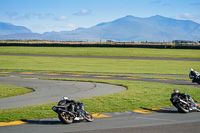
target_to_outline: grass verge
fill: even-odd
[[[1,61],[0,67],[0,71],[4,71],[29,72],[37,72],[48,71],[61,73],[70,72],[74,73],[75,72],[83,72],[106,73],[145,73],[150,74],[148,73],[155,74],[187,74],[189,73],[189,69],[192,68],[197,71],[200,71],[199,65],[200,63],[197,61],[179,61],[157,60],[142,60],[120,59],[106,59],[84,58],[73,58],[51,57],[43,57],[11,56],[0,56],[0,63]]]
[[[182,49],[163,49],[143,48],[109,48],[101,47],[103,48],[95,47],[7,47],[1,46],[0,51],[0,53],[21,54],[41,54],[60,55],[77,55],[96,56],[123,56],[142,57],[161,57],[180,58],[200,58],[200,50]]]
[[[195,87],[176,85],[172,85],[159,83],[143,82],[135,81],[113,80],[108,80],[86,79],[76,79],[76,81],[97,82],[107,83],[112,84],[125,86],[129,89],[128,90],[123,92],[107,95],[77,100],[84,103],[85,104],[85,108],[88,112],[93,113],[97,113],[123,111],[131,111],[136,109],[147,108],[151,109],[152,108],[156,108],[163,107],[172,106],[169,100],[170,96],[171,93],[174,88],[179,89],[180,92],[184,92],[190,94],[195,101],[200,101],[200,97],[198,97],[199,92],[200,94],[200,89]],[[20,108],[0,110],[0,121],[3,122],[26,119],[35,119],[50,118],[57,117],[57,114],[51,110],[52,106],[56,105],[58,103],[47,103],[49,104],[38,105]],[[56,79],[59,80],[70,80],[68,79]]]
[[[0,98],[2,98],[14,96],[20,95],[32,92],[34,91],[31,89],[29,89],[21,87],[14,86],[8,85],[0,85]]]

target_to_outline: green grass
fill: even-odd
[[[46,57],[37,57],[15,56],[4,56],[0,55],[0,71],[23,72],[48,72],[71,73],[101,73],[104,75],[115,73],[113,74],[125,75],[137,73],[158,74],[188,74],[190,67],[200,72],[199,63],[198,61],[189,61],[145,60],[115,59],[105,59],[83,58]],[[79,101],[84,102],[86,110],[92,113],[112,112],[121,111],[131,111],[136,109],[147,108],[151,109],[151,108],[172,106],[169,100],[172,90],[176,88],[183,92],[190,94],[196,101],[200,101],[199,93],[200,95],[200,89],[195,87],[164,84],[145,82],[114,80],[92,80],[82,79],[81,81],[101,82],[125,86],[129,89],[127,91],[104,96],[100,96],[86,99],[82,99]],[[182,58],[200,58],[200,50],[159,49],[126,48],[76,48],[62,47],[58,48],[46,47],[0,47],[0,53],[12,53],[35,54],[44,54],[67,55],[79,55],[112,56],[124,56],[147,57],[159,57]],[[0,121],[9,121],[25,119],[36,119],[57,117],[57,114],[51,110],[51,107],[57,103],[51,103],[47,104],[13,109],[0,110]]]
[[[188,86],[174,85],[163,84],[159,83],[141,82],[137,81],[107,80],[103,80],[81,79],[81,81],[101,82],[119,85],[125,86],[129,89],[128,90],[123,92],[113,94],[78,100],[79,101],[84,103],[85,104],[85,108],[88,112],[93,113],[98,113],[111,112],[122,111],[120,112],[127,111],[132,111],[136,109],[147,108],[152,109],[150,108],[155,108],[172,106],[169,100],[170,98],[171,93],[174,88],[179,89],[180,92],[184,92],[190,94],[195,101],[200,101],[200,98],[198,94],[200,93],[200,89],[195,87]],[[58,103],[50,103],[48,104],[38,105],[20,108],[1,110],[0,111],[0,121],[2,122],[18,120],[25,119],[33,119],[50,118],[57,117],[57,114],[51,110],[52,106],[56,105]]]
[[[189,73],[189,69],[192,68],[195,70],[200,71],[199,64],[200,66],[200,62],[196,61],[179,61],[157,60],[142,60],[120,59],[106,59],[84,58],[77,58],[55,57],[37,57],[17,56],[0,56],[0,71],[15,71],[22,72],[26,71],[39,72],[57,72],[61,73],[68,72],[87,72],[110,73],[145,73],[150,74],[148,73],[155,74],[187,74]]]
[[[162,49],[142,48],[108,48],[102,47],[104,48],[92,47],[0,47],[0,53],[7,53],[30,54],[41,54],[60,55],[78,55],[97,56],[123,56],[142,57],[161,57],[180,58],[200,58],[200,50],[188,49]]]
[[[21,87],[14,86],[8,85],[0,85],[0,98],[2,98],[14,96],[20,95],[32,92],[34,91],[31,89],[29,89]]]

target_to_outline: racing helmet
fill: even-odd
[[[174,88],[173,93],[179,93],[179,92],[176,88],[175,90]]]
[[[190,72],[193,71],[194,71],[191,67]]]
[[[67,97],[63,97],[62,101],[63,100],[67,100],[69,98]]]

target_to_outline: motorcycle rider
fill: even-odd
[[[72,100],[69,100],[68,97],[63,97],[61,101],[58,102],[58,105],[65,106],[66,104],[70,104],[70,108],[71,112],[75,112],[75,109],[76,101]]]
[[[57,105],[61,105],[65,106],[66,104],[70,104],[69,107],[71,112],[76,114],[77,113],[79,114],[76,116],[80,116],[78,117],[76,117],[75,120],[79,120],[83,118],[81,117],[80,113],[80,109],[79,111],[80,107],[78,107],[82,104],[79,102],[74,101],[76,100],[69,100],[68,97],[63,97],[63,99],[57,103],[59,104]]]
[[[179,97],[183,97],[187,100],[185,101],[190,101],[191,104],[189,108],[190,112],[191,110],[195,110],[199,112],[200,112],[200,107],[197,105],[196,105],[194,101],[191,97],[191,96],[185,93],[181,93],[176,89],[174,89],[172,94],[171,95],[170,101],[171,101],[174,106],[176,106],[172,99],[172,98],[176,96]]]
[[[197,80],[198,79],[200,75],[199,72],[195,71],[191,68],[189,72],[190,72],[189,75],[190,79],[192,79],[192,83],[194,83],[196,79]]]

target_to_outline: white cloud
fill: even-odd
[[[180,15],[174,18],[185,20],[190,20],[195,22],[200,23],[200,14],[196,14],[196,15],[188,13],[183,13],[185,14]]]
[[[82,16],[88,15],[91,14],[91,10],[87,9],[83,9],[79,11],[73,14],[73,15]]]
[[[8,19],[15,20],[24,20],[37,18],[38,19],[52,19],[62,21],[67,20],[67,16],[61,15],[61,16],[53,14],[54,13],[43,13],[45,14],[37,13],[39,14],[34,13],[30,13],[20,14],[17,12],[6,12],[8,13],[4,13],[10,18]]]
[[[59,16],[54,16],[54,20],[58,20],[63,21],[67,20],[67,17],[63,15]]]
[[[71,23],[69,23],[68,22],[67,27],[71,28],[75,28],[75,25]]]
[[[19,13],[17,12],[6,12],[5,15],[7,15],[9,18],[10,19],[14,20],[19,18]]]
[[[60,20],[67,20],[67,17],[65,16],[60,16],[60,18],[59,16]]]
[[[53,31],[57,32],[64,31],[68,31],[75,30],[76,28],[74,24],[70,23],[63,23],[63,22],[60,24],[54,24],[56,23],[51,24],[51,23],[44,25],[38,24],[34,24],[27,26],[26,27],[30,29],[32,30],[30,31],[37,33],[41,33],[41,34],[45,32],[53,32]]]
[[[45,14],[35,14],[34,18],[35,17],[36,17],[40,19],[44,19],[53,18],[54,16],[54,14],[52,13],[47,13]]]
[[[148,3],[155,5],[166,6],[170,6],[170,4],[166,2],[159,0],[153,0],[155,1],[151,1]]]
[[[160,0],[156,0],[154,1],[150,1],[150,4],[161,4],[163,2]]]

